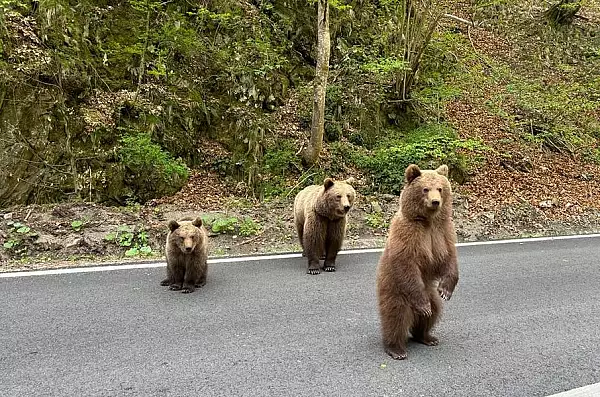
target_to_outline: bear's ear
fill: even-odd
[[[351,177],[347,178],[344,182],[348,184],[352,184],[356,182],[356,181],[354,177]]]
[[[437,173],[446,177],[448,177],[448,166],[446,165],[442,165],[435,170]]]
[[[334,185],[334,181],[330,178],[326,178],[324,181],[324,186],[326,191]]]
[[[180,226],[177,221],[173,220],[170,220],[168,224],[169,228],[171,231],[175,231]]]
[[[405,179],[407,183],[410,183],[415,179],[421,175],[421,171],[419,167],[414,164],[410,164],[407,168],[405,172]]]
[[[203,224],[202,218],[198,217],[193,220],[192,224],[197,227],[201,227]]]

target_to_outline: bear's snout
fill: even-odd
[[[194,239],[190,238],[187,238],[183,240],[181,247],[182,251],[186,253],[191,253],[194,249],[196,244],[194,243]]]
[[[431,201],[431,203],[432,207],[437,208],[440,204],[440,200],[435,199]]]
[[[344,210],[346,213],[350,210],[351,206],[349,205],[345,205],[344,208]]]

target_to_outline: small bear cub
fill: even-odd
[[[163,286],[169,286],[169,290],[181,291],[184,293],[189,293],[194,292],[195,288],[206,285],[208,249],[207,245],[208,237],[201,218],[191,219],[185,218],[178,221],[172,219],[168,224],[170,231],[167,236],[166,245],[167,277],[159,283]]]

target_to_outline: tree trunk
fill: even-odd
[[[303,151],[302,156],[304,163],[309,166],[317,163],[323,146],[324,124],[325,102],[329,66],[330,50],[329,13],[329,0],[318,0],[317,26],[318,30],[317,45],[317,62],[314,83],[314,91],[313,112],[310,141],[307,148]]]
[[[554,5],[547,10],[544,14],[547,19],[554,25],[567,25],[571,24],[575,16],[581,7],[581,0],[561,0],[560,2]]]

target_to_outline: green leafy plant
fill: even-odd
[[[128,248],[125,252],[125,255],[129,257],[142,255],[147,256],[152,255],[152,250],[149,244],[147,231],[141,230],[136,232],[135,228],[128,225],[120,225],[116,231],[108,233],[104,238],[104,240],[114,243],[121,247]]]
[[[382,212],[372,212],[374,213],[367,214],[365,218],[367,225],[374,228],[386,228],[389,226],[387,222],[385,220]]]
[[[77,232],[78,232],[82,229],[83,225],[83,221],[79,220],[76,220],[71,223],[71,225],[72,229]]]
[[[174,159],[157,144],[153,142],[149,134],[129,131],[120,140],[121,146],[118,150],[119,161],[128,169],[130,176],[129,184],[133,187],[135,196],[142,200],[146,200],[156,195],[166,195],[175,193],[185,182],[190,174],[186,164],[180,159]]]
[[[27,253],[27,243],[33,241],[38,235],[37,231],[32,230],[30,226],[20,222],[11,220],[7,222],[8,230],[8,235],[2,246],[6,250],[11,250],[12,253],[17,255]]]
[[[259,234],[263,229],[262,226],[250,218],[244,218],[242,222],[239,225],[239,234],[242,236],[251,236]]]
[[[16,233],[19,238],[32,237],[34,237],[38,235],[38,233],[34,231],[28,226],[22,223],[15,221],[11,221],[7,222],[7,226],[9,226],[9,233],[14,234]]]
[[[394,58],[381,58],[374,62],[369,62],[363,65],[363,69],[368,72],[378,74],[389,78],[388,75],[392,75],[400,71],[404,71],[409,69],[407,61],[402,59]]]
[[[479,141],[471,139],[464,140],[459,139],[451,128],[447,126],[434,124],[421,127],[402,139],[394,139],[383,141],[379,148],[375,149],[372,154],[360,153],[355,156],[355,160],[359,166],[370,172],[373,181],[378,190],[396,194],[400,194],[404,181],[404,174],[406,167],[412,163],[417,164],[424,168],[430,168],[437,164],[447,164],[450,169],[451,177],[462,183],[466,178],[469,166],[480,159],[479,154],[488,148]]]
[[[133,247],[129,249],[125,252],[125,256],[129,257],[142,256],[151,256],[152,254],[152,249],[148,246],[142,246],[140,247]]]
[[[22,226],[16,229],[17,234],[18,233],[23,234],[27,233],[31,231],[31,228],[27,226]]]
[[[272,146],[266,148],[263,158],[263,170],[272,175],[283,176],[291,169],[301,170],[302,166],[301,161],[295,153],[298,149],[294,147],[294,142],[289,140],[281,140]]]
[[[211,230],[215,233],[234,233],[239,222],[237,218],[233,217],[224,217],[215,219],[211,226]]]
[[[7,10],[13,9],[26,8],[28,3],[22,0],[0,0],[0,17],[3,17],[3,13]]]
[[[11,239],[4,242],[3,247],[6,249],[11,249],[19,245],[20,243],[20,241],[15,239]]]
[[[226,255],[226,251],[225,249],[221,247],[216,247],[218,248],[215,248],[214,252],[213,252],[215,256],[224,256]]]

